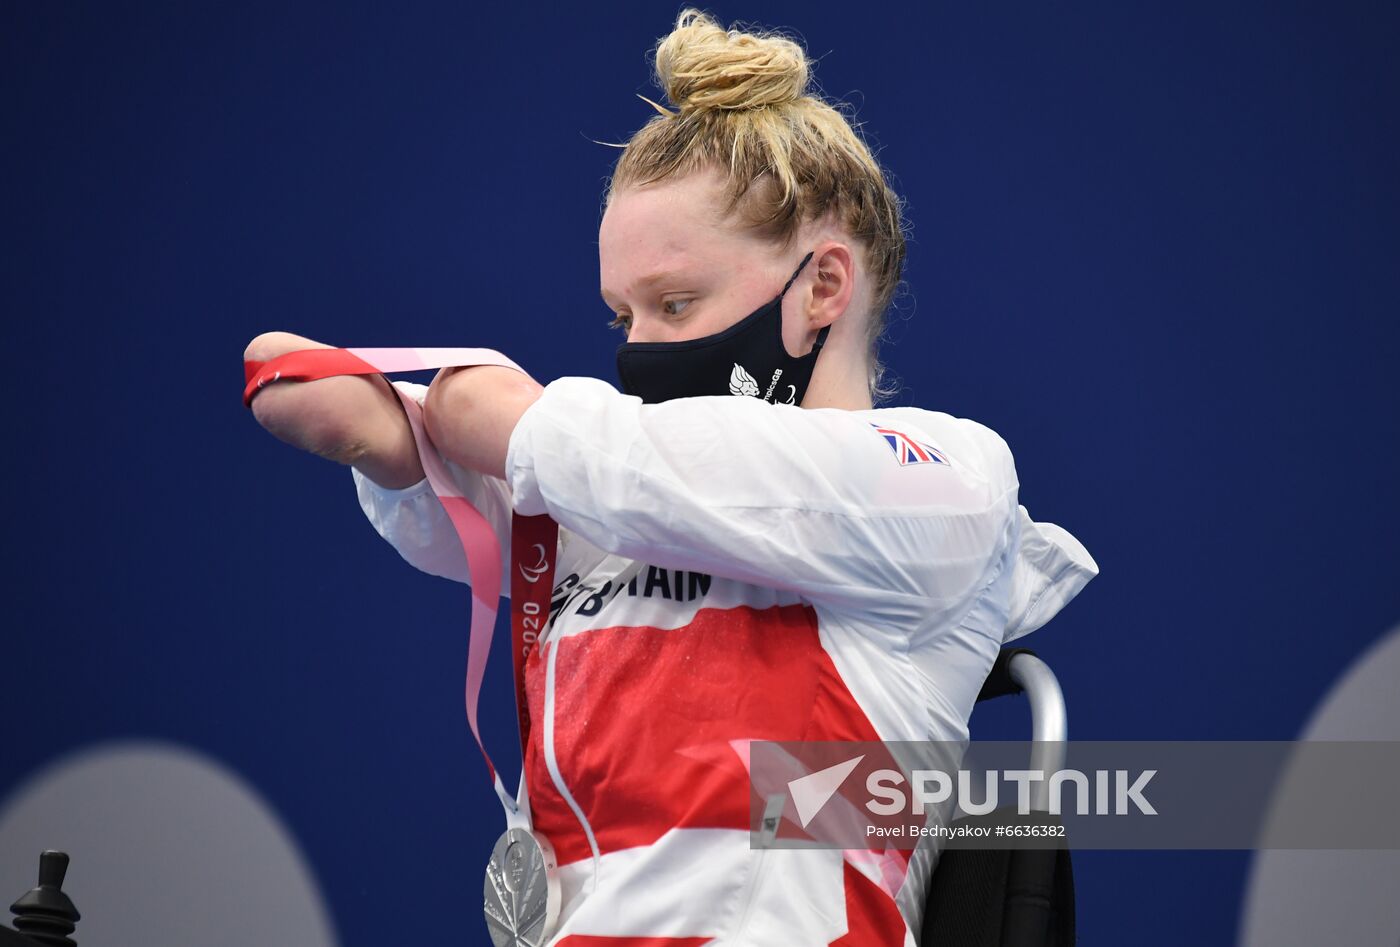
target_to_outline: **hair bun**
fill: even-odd
[[[657,45],[655,63],[658,83],[681,113],[710,110],[748,110],[795,102],[806,92],[809,71],[806,53],[800,45],[784,36],[727,31],[702,11],[691,8],[680,13],[675,29]]]

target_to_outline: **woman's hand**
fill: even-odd
[[[430,437],[442,455],[460,466],[488,475],[504,478],[506,456],[511,435],[521,416],[539,397],[543,388],[526,374],[511,369],[493,366],[445,368],[434,378],[424,403],[424,422]]]
[[[277,381],[261,389],[250,405],[257,422],[282,441],[325,458],[353,466],[379,485],[393,490],[413,485],[424,477],[410,425],[397,396],[383,375],[329,377],[308,382]],[[255,337],[245,349],[244,360],[267,361],[291,351],[334,347],[287,332],[268,332]]]

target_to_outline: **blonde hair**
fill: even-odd
[[[832,213],[864,250],[872,283],[872,302],[867,335],[871,391],[877,397],[891,393],[880,388],[883,371],[877,351],[886,313],[898,287],[905,254],[902,205],[872,153],[845,116],[818,94],[810,91],[808,56],[799,44],[779,33],[727,31],[701,10],[689,8],[680,13],[673,31],[659,41],[654,53],[656,78],[676,112],[646,100],[660,113],[634,134],[617,160],[606,200],[616,191],[712,168],[725,174],[726,216],[737,214],[742,225],[785,246],[791,244],[801,224]]]

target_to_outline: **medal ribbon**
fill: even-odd
[[[489,521],[464,497],[426,431],[421,407],[414,399],[390,385],[405,409],[425,475],[448,515],[466,556],[473,598],[464,695],[467,718],[511,827],[529,827],[528,796],[523,806],[505,789],[482,739],[477,718],[480,691],[497,615],[503,576],[499,541]],[[276,381],[307,381],[341,375],[365,375],[455,367],[498,366],[524,371],[501,353],[483,348],[335,348],[293,351],[264,362],[246,360],[243,402],[248,408],[261,388]],[[559,528],[549,516],[512,516],[512,658],[522,759],[522,788],[524,751],[528,744],[530,725],[524,682],[524,666],[548,623]]]

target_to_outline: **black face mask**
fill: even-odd
[[[617,368],[623,391],[650,404],[685,397],[728,394],[757,397],[772,403],[801,404],[817,358],[831,326],[820,329],[811,352],[798,358],[788,354],[782,339],[782,299],[813,254],[808,253],[776,298],[736,324],[716,334],[697,339],[676,342],[624,343],[617,349]]]

